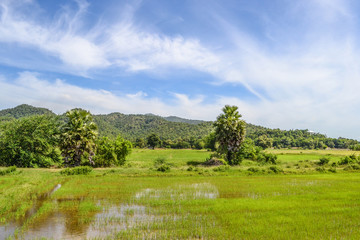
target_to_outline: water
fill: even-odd
[[[163,224],[184,220],[187,216],[181,216],[165,214],[158,215],[155,210],[141,204],[145,202],[169,199],[178,202],[183,200],[206,199],[213,199],[218,197],[219,193],[216,187],[207,183],[199,183],[201,184],[181,185],[174,188],[156,189],[144,189],[134,194],[130,203],[111,204],[103,200],[97,202],[98,210],[92,211],[86,213],[89,221],[80,221],[81,218],[78,209],[74,210],[68,210],[55,207],[53,210],[27,223],[39,210],[43,205],[51,203],[55,206],[60,206],[64,201],[68,201],[72,204],[79,206],[81,202],[85,200],[84,198],[70,199],[50,199],[51,195],[61,187],[60,183],[49,192],[38,197],[32,208],[26,212],[25,217],[19,221],[10,223],[5,226],[0,226],[0,239],[5,239],[14,234],[15,231],[27,224],[27,228],[21,230],[17,235],[17,239],[39,239],[44,237],[54,239],[78,239],[101,238],[110,237],[121,231],[127,231],[145,226],[149,230],[153,224]]]
[[[46,193],[39,196],[36,200],[31,208],[25,213],[24,217],[21,218],[15,221],[10,222],[5,224],[5,225],[0,226],[0,239],[5,239],[13,235],[17,229],[20,229],[27,219],[29,219],[34,215],[35,215],[40,208],[43,204],[45,200],[46,200],[55,192],[59,189],[61,188],[61,184],[57,184],[52,190]]]

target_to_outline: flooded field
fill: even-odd
[[[196,176],[167,175],[155,176],[123,176],[113,171],[106,174],[96,169],[95,173],[85,176],[73,176],[63,177],[53,172],[54,178],[47,185],[49,190],[32,198],[24,214],[13,214],[3,215],[2,219],[11,216],[10,220],[2,221],[0,228],[0,239],[225,239],[357,239],[360,235],[360,177],[357,173],[301,175],[269,175],[247,176],[232,175]],[[36,186],[26,174],[31,174],[30,170],[20,175],[0,179],[4,186],[15,179],[26,186]],[[3,187],[1,191],[0,200],[6,193]],[[15,213],[20,213],[19,208],[14,208]],[[49,174],[46,170],[37,174]],[[7,206],[2,201],[2,210]],[[17,206],[23,206],[20,200]],[[11,193],[9,200],[15,196]]]
[[[179,185],[172,188],[158,189],[146,188],[135,193],[128,203],[121,203],[115,204],[104,200],[90,201],[84,197],[82,198],[53,198],[52,196],[57,190],[61,188],[61,184],[56,185],[51,191],[38,197],[31,209],[27,211],[24,217],[16,221],[11,222],[0,228],[0,238],[3,239],[13,237],[17,239],[38,239],[42,238],[61,239],[88,239],[119,238],[120,236],[153,238],[155,239],[164,237],[164,232],[157,232],[153,230],[160,227],[165,229],[169,226],[176,228],[185,223],[202,226],[209,225],[208,219],[204,217],[192,217],[188,211],[185,215],[181,209],[182,203],[190,200],[215,199],[218,197],[219,193],[216,187],[208,183],[197,183],[188,185]],[[173,202],[170,210],[166,209],[170,205],[163,202],[169,201]],[[214,227],[215,222],[212,223]]]

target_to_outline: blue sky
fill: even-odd
[[[247,122],[273,128],[290,129],[307,129],[327,134],[332,137],[346,137],[360,139],[360,104],[359,91],[360,87],[359,14],[360,7],[358,1],[338,0],[251,0],[129,0],[125,1],[105,0],[90,1],[80,0],[59,1],[37,0],[0,0],[0,109],[11,107],[24,103],[48,108],[59,114],[75,107],[82,107],[94,113],[151,113],[163,116],[173,115],[193,119],[214,120],[225,104],[236,105]]]

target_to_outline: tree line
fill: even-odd
[[[75,109],[67,112],[64,119],[50,114],[44,115],[37,115],[6,121],[0,122],[0,166],[6,166],[29,167],[45,167],[58,166],[73,167],[83,165],[98,167],[118,166],[123,164],[127,155],[131,152],[132,145],[130,141],[125,140],[120,136],[113,140],[106,137],[98,137],[98,128],[89,112],[81,109]]]
[[[73,109],[59,116],[46,109],[38,109],[24,104],[14,109],[0,111],[0,166],[35,167],[66,166],[86,165],[100,167],[118,166],[124,163],[133,146],[139,148],[166,148],[183,149],[187,148],[200,149],[207,149],[216,153],[214,158],[225,159],[231,164],[239,163],[244,159],[274,162],[273,156],[265,154],[262,150],[268,148],[290,148],[295,147],[307,149],[342,148],[348,148],[354,150],[360,150],[360,145],[358,141],[344,138],[327,138],[324,134],[314,133],[307,130],[293,130],[285,131],[277,129],[271,129],[244,123],[235,106],[226,106],[215,122],[207,122],[186,120],[183,124],[183,119],[171,117],[174,123],[153,115],[126,115],[117,113],[106,115],[97,115],[93,116],[87,111],[80,109]],[[123,134],[119,134],[121,129],[128,129],[126,133],[142,133],[129,138],[123,136]]]

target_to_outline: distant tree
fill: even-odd
[[[31,167],[48,167],[61,161],[60,152],[57,147],[59,130],[59,123],[57,118],[47,115],[34,116],[26,117],[0,124],[2,129],[0,136],[0,165],[4,166]]]
[[[216,144],[216,136],[215,132],[212,132],[204,138],[205,148],[209,149],[213,151],[215,151],[217,147]]]
[[[164,148],[172,148],[174,144],[174,142],[172,140],[168,139],[163,141],[162,142],[161,146]]]
[[[144,148],[146,145],[145,140],[142,138],[137,138],[135,141],[135,147],[142,148]]]
[[[200,139],[198,140],[194,143],[194,147],[197,149],[203,149],[205,146],[205,144],[203,140]]]
[[[156,146],[160,145],[161,141],[159,137],[159,136],[156,135],[156,134],[152,134],[147,137],[147,142],[148,146],[149,146],[153,149],[155,149]]]
[[[66,124],[62,128],[60,146],[64,160],[64,164],[67,166],[72,166],[72,167],[81,165],[83,160],[85,161],[83,164],[89,164],[94,165],[93,156],[94,158],[96,146],[95,142],[97,135],[97,125],[93,121],[93,119],[89,111],[79,109],[75,109],[67,112],[66,114],[67,120]]]
[[[238,107],[226,105],[223,109],[223,113],[218,116],[216,121],[214,124],[215,128],[215,132],[216,138],[219,143],[218,153],[226,155],[225,156],[226,161],[231,165],[239,163],[240,159],[237,153],[238,153],[245,138],[246,129],[246,125],[245,121],[240,119],[242,116],[238,112]]]
[[[270,148],[272,147],[273,143],[273,139],[268,137],[267,135],[261,135],[261,137],[260,135],[256,141],[256,145],[262,147],[263,149]]]

